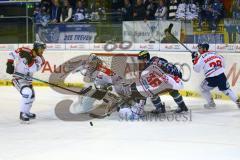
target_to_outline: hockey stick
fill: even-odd
[[[83,95],[90,91],[92,88],[92,86],[90,86],[86,88],[85,88],[78,92],[64,87],[60,86],[56,84],[50,83],[46,81],[36,78],[35,78],[31,76],[26,75],[18,72],[15,72],[13,75],[20,77],[27,80],[31,80],[31,79],[44,83],[48,84],[52,86],[57,87],[70,92],[80,95]]]
[[[168,32],[172,37],[173,38],[180,44],[188,51],[191,53],[193,53],[193,51],[192,51],[184,44],[174,36],[171,32],[172,28],[173,28],[173,24],[171,22],[167,30]]]

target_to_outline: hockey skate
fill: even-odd
[[[25,124],[29,124],[29,122],[30,118],[28,117],[26,113],[20,112],[20,117],[21,123]]]
[[[211,103],[204,104],[204,108],[207,109],[215,109],[216,105],[214,101],[209,102]]]
[[[161,106],[150,112],[153,114],[157,114],[166,113],[165,103],[161,103]]]
[[[179,113],[183,113],[188,111],[188,109],[184,102],[183,103],[178,106],[178,107],[174,112],[178,114]]]
[[[36,114],[32,113],[28,112],[30,113],[25,114],[31,119],[35,119],[36,118]]]

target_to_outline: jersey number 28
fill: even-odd
[[[222,67],[222,63],[221,60],[217,60],[217,61],[209,63],[209,66],[212,67]]]

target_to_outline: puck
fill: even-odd
[[[93,126],[93,124],[94,123],[90,122],[90,125]]]

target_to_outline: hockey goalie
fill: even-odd
[[[82,61],[82,62],[78,68],[73,71],[73,73],[79,73],[79,71],[83,77],[84,75],[84,79],[85,85],[93,85],[95,88],[83,96],[78,96],[75,100],[70,107],[70,111],[73,113],[90,113],[91,116],[98,116],[98,117],[107,115],[108,114],[114,110],[111,109],[116,109],[118,101],[120,100],[120,98],[113,89],[113,86],[123,82],[123,79],[112,71],[112,70],[104,65],[104,62],[94,54],[92,54],[86,59],[88,60]]]

